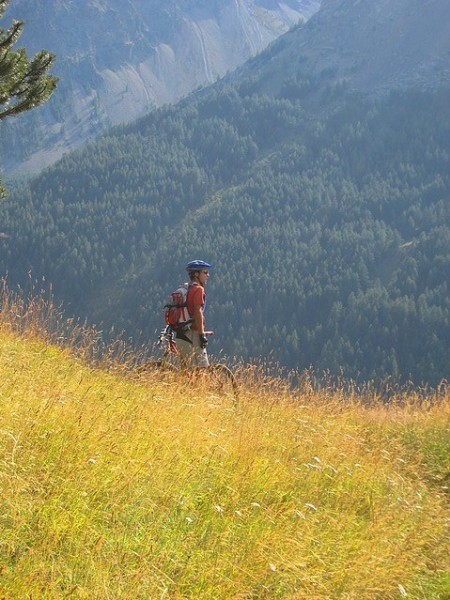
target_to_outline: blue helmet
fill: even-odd
[[[202,260],[197,259],[187,263],[186,269],[188,272],[204,270],[205,269],[211,269],[212,265]]]

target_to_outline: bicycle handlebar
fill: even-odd
[[[173,329],[169,326],[166,327],[166,328],[161,331],[158,338],[158,342],[161,343],[164,338],[168,338],[170,336],[174,334],[174,329]],[[210,336],[214,335],[214,331],[210,330],[211,331],[205,331],[204,334],[206,336]]]

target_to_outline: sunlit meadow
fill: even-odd
[[[237,407],[181,378],[89,364],[80,354],[54,345],[37,325],[34,317],[18,328],[20,308],[3,298],[0,334],[0,599],[48,598],[147,599],[159,598],[236,599],[265,598],[312,599],[376,599],[402,598],[445,599],[450,597],[449,546],[450,401],[445,388],[426,396],[412,392],[386,405],[374,396],[371,401],[340,389],[316,391],[304,381],[297,390],[244,369],[240,375],[240,399]]]

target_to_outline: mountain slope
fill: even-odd
[[[58,58],[54,73],[60,77],[60,87],[49,105],[17,122],[8,122],[1,145],[8,148],[1,158],[3,168],[9,171],[34,171],[52,162],[66,151],[76,147],[111,125],[129,121],[162,104],[174,102],[197,87],[212,82],[267,46],[270,42],[300,20],[309,18],[319,7],[319,0],[290,0],[284,3],[255,0],[191,0],[187,2],[176,0],[129,0],[125,3],[119,0],[91,0],[82,3],[51,0],[41,4],[30,0],[15,0],[5,15],[5,23],[14,17],[25,19],[26,27],[20,41],[31,53],[44,47],[53,51]],[[13,144],[5,142],[16,137]]]
[[[310,106],[303,108],[305,89],[301,81],[293,82],[290,69],[276,96],[268,94],[264,66],[276,61],[293,39],[291,33],[265,54],[261,73],[229,85],[219,83],[178,106],[162,109],[128,126],[117,129],[81,153],[70,154],[0,209],[5,237],[1,238],[1,268],[10,274],[11,282],[24,284],[28,270],[52,283],[57,298],[78,315],[151,338],[162,323],[162,305],[166,294],[183,276],[183,264],[198,255],[217,264],[209,285],[208,321],[220,340],[209,347],[244,357],[268,356],[288,367],[328,369],[337,376],[341,370],[358,380],[391,378],[436,384],[449,373],[450,305],[447,285],[450,278],[450,234],[449,221],[450,177],[450,90],[439,86],[435,71],[431,74],[428,91],[409,90],[362,99],[342,90],[324,95],[321,79],[310,79],[307,95],[322,98],[315,116]],[[423,26],[427,32],[447,6],[430,3],[433,8]],[[333,25],[347,31],[351,13]],[[303,28],[319,27],[322,11]],[[421,56],[425,58],[433,53],[424,40]],[[361,3],[349,3],[358,16]],[[387,81],[379,80],[378,89],[388,86],[389,72]],[[384,8],[383,0],[371,4]]]
[[[308,23],[308,27],[298,28],[287,34],[268,52],[247,63],[232,78],[241,82],[243,78],[255,76],[260,85],[257,89],[278,95],[288,80],[302,84],[318,82],[322,93],[344,88],[348,92],[370,95],[411,87],[423,89],[433,89],[450,81],[450,39],[448,27],[450,20],[450,4],[444,0],[431,0],[427,2],[404,0],[378,0],[374,2],[367,0],[324,0],[320,12]],[[315,94],[312,98],[316,104],[322,100]]]

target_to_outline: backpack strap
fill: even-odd
[[[188,287],[185,300],[186,302],[186,309],[188,306],[188,300],[189,294],[191,290],[194,286],[199,285],[198,283],[194,281],[190,281],[188,284]],[[191,317],[190,313],[189,314]]]

